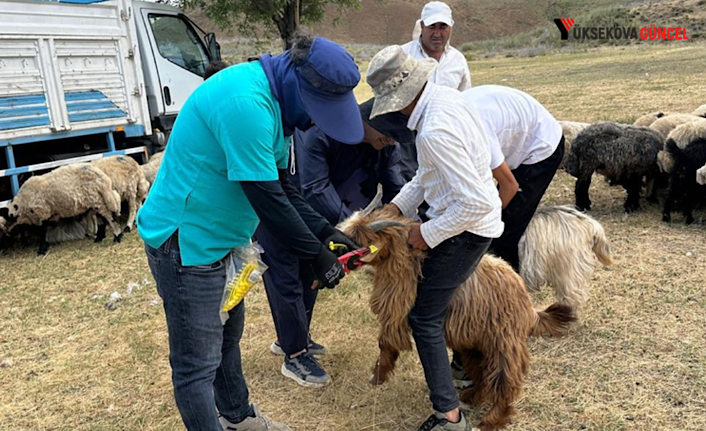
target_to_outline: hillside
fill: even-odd
[[[452,42],[459,46],[465,43],[506,38],[544,28],[554,29],[553,18],[576,18],[607,7],[622,7],[640,25],[651,24],[688,26],[690,34],[698,34],[697,39],[706,29],[706,0],[668,0],[638,1],[614,0],[587,0],[580,2],[569,0],[538,0],[534,2],[511,0],[447,0],[453,9],[456,23]],[[410,36],[413,25],[427,0],[362,0],[360,8],[339,12],[336,7],[329,7],[325,21],[311,29],[316,33],[340,42],[382,45],[405,42]],[[203,28],[215,29],[199,11],[188,11]],[[235,32],[216,31],[222,40],[234,37],[253,37]]]

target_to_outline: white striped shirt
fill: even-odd
[[[406,216],[412,215],[422,202],[426,201],[430,207],[426,214],[430,220],[422,225],[421,233],[428,246],[433,248],[445,240],[466,231],[488,238],[497,238],[502,234],[504,226],[501,220],[501,202],[491,174],[489,144],[482,125],[474,111],[465,104],[460,92],[428,82],[408,121],[408,128],[418,131],[416,142],[419,167],[415,176],[392,201]]]

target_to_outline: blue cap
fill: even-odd
[[[302,100],[305,108],[314,123],[327,135],[337,141],[348,144],[358,144],[363,140],[364,134],[363,125],[359,109],[353,91],[359,82],[361,77],[357,67],[352,56],[339,45],[324,38],[318,37],[313,40],[307,59],[296,64],[297,77]]]

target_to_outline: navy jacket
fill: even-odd
[[[405,183],[400,171],[400,156],[398,146],[388,146],[379,151],[366,142],[355,145],[347,145],[334,140],[323,133],[318,127],[314,126],[305,132],[296,131],[294,137],[296,174],[292,180],[298,186],[308,203],[334,226],[349,216],[355,211],[364,207],[376,196],[378,182],[383,185],[383,203],[389,203],[400,190]]]

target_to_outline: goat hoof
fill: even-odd
[[[375,386],[379,386],[385,383],[385,381],[374,374],[375,375],[372,375],[369,381],[371,385]]]
[[[668,214],[663,214],[662,217],[662,221],[666,223],[670,223],[671,221],[671,216]]]
[[[132,228],[130,226],[126,226],[123,231],[124,233],[128,233],[132,232]]]
[[[119,234],[114,236],[114,243],[120,243],[122,239],[123,235],[122,233]]]
[[[693,223],[694,221],[694,217],[692,216],[687,216],[685,221],[686,225],[689,225]]]

